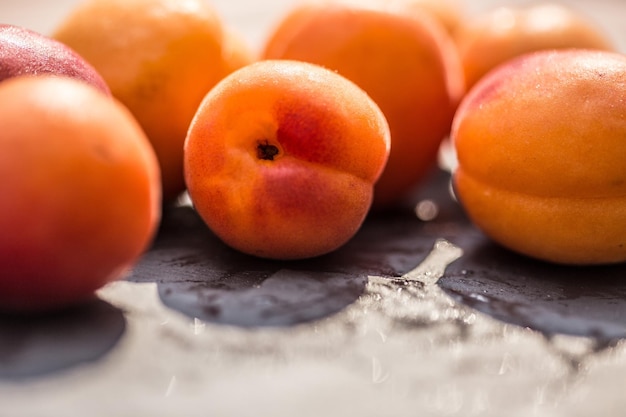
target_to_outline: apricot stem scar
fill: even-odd
[[[278,148],[274,145],[270,144],[267,140],[263,141],[259,141],[257,148],[257,156],[259,159],[273,161],[276,156],[280,153]]]

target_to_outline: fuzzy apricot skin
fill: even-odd
[[[160,216],[160,181],[157,160],[145,135],[128,110],[113,99],[82,83],[68,78],[39,76],[10,78],[0,84],[0,218],[0,310],[24,313],[59,309],[91,299],[95,290],[109,282],[121,278],[148,246],[155,232]]]
[[[454,174],[455,189],[460,200],[474,223],[495,241],[517,252],[551,262],[566,264],[602,264],[626,261],[626,109],[626,57],[615,53],[585,50],[539,52],[513,60],[488,75],[473,88],[461,105],[454,122],[452,134],[458,157],[458,167]]]
[[[211,230],[227,244],[242,252],[260,257],[286,260],[315,257],[332,251],[343,245],[358,231],[371,205],[374,184],[382,172],[389,154],[389,129],[381,111],[371,99],[354,84],[337,74],[317,66],[301,62],[265,60],[242,68],[224,79],[205,97],[191,125],[185,144],[185,176],[188,190],[194,206]]]
[[[453,114],[465,90],[458,53],[449,35],[441,23],[409,1],[371,1],[323,1],[299,4],[287,13],[277,24],[265,43],[262,57],[269,59],[294,59],[317,64],[338,72],[364,89],[381,108],[390,126],[392,143],[390,156],[386,168],[376,186],[373,206],[375,210],[386,210],[397,205],[422,183],[435,165],[441,141],[449,134]]]
[[[0,81],[17,76],[34,75],[48,75],[67,76],[86,83],[98,89],[103,93],[110,96],[110,89],[100,74],[81,56],[65,44],[37,32],[22,27],[0,23]]]

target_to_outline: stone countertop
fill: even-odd
[[[417,192],[413,200],[434,211],[421,220],[410,206],[391,215],[370,216],[357,236],[340,251],[314,260],[283,263],[250,258],[225,247],[206,229],[190,207],[183,205],[167,211],[156,242],[126,280],[108,285],[98,292],[98,300],[79,308],[36,319],[0,316],[0,417],[89,416],[338,416],[622,416],[626,415],[626,266],[575,268],[549,265],[514,255],[493,245],[469,223],[448,192],[448,173],[435,170],[428,184]],[[259,42],[268,26],[292,1],[213,1],[229,23],[239,28],[253,42]],[[17,6],[0,3],[2,20],[46,32],[73,2],[67,0],[53,4],[32,0],[37,15],[24,12],[26,1]],[[604,22],[618,43],[626,41],[626,30],[621,23],[626,7],[622,2],[571,2]],[[505,2],[474,1],[475,11]]]

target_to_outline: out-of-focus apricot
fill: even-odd
[[[92,87],[71,78],[44,76],[21,76],[2,81],[0,87],[0,221],[0,309],[14,311],[37,311],[63,307],[89,299],[94,291],[108,282],[122,277],[147,247],[156,229],[160,214],[160,181],[156,157],[145,135],[131,114],[123,105]]]
[[[263,60],[240,69],[224,79],[206,96],[192,122],[185,144],[185,175],[189,194],[195,208],[211,230],[227,244],[240,251],[260,257],[279,259],[297,259],[318,256],[339,248],[357,232],[371,206],[374,184],[379,177],[388,158],[389,146],[389,129],[382,112],[366,93],[344,77],[324,68],[303,62],[283,60]]]
[[[247,41],[242,34],[234,30],[225,30],[222,47],[223,77],[224,77],[234,71],[252,63],[259,59]]]
[[[47,75],[67,76],[84,82],[95,87],[107,95],[111,93],[106,83],[98,72],[78,54],[66,45],[40,33],[21,27],[5,24],[0,24],[0,81],[17,76],[26,75]]]
[[[265,44],[262,56],[267,59],[291,59],[314,63],[338,72],[364,89],[381,108],[389,123],[392,141],[390,157],[386,168],[375,189],[374,206],[377,210],[394,206],[425,178],[435,164],[440,143],[448,135],[454,111],[464,91],[461,69],[456,50],[450,36],[436,19],[405,1],[372,1],[323,1],[301,4],[295,7],[281,19]]]
[[[240,66],[245,54],[237,43],[224,49],[224,40],[230,41],[219,16],[210,4],[203,0],[86,0],[77,7],[56,30],[53,36],[77,51],[100,72],[111,88],[113,95],[128,107],[141,124],[156,152],[162,172],[164,200],[171,201],[184,190],[183,167],[183,144],[189,124],[204,95],[234,67]]]
[[[458,156],[458,167],[454,174],[455,189],[462,204],[475,224],[497,242],[517,252],[552,262],[570,264],[596,264],[626,261],[626,129],[626,57],[616,53],[586,50],[558,50],[528,54],[502,65],[479,81],[461,104],[454,122],[452,136]]]
[[[565,5],[548,3],[542,3],[524,7],[499,7],[481,15],[459,27],[455,35],[464,71],[467,88],[471,87],[483,76],[498,65],[523,54],[541,50],[574,48],[612,50],[612,43],[589,18]]]

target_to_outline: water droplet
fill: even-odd
[[[204,332],[206,325],[203,321],[197,318],[194,318],[192,326],[193,332],[194,335],[198,335]]]
[[[175,375],[173,376],[172,376],[169,382],[165,392],[164,397],[169,397],[174,391],[177,383],[177,379]]]
[[[439,213],[439,206],[433,201],[428,199],[422,201],[417,204],[415,208],[415,212],[418,218],[423,221],[431,221],[435,219]]]
[[[480,294],[473,293],[469,294],[469,297],[478,301],[486,303],[489,302],[489,299],[481,294]]]
[[[372,382],[375,384],[379,384],[383,383],[389,379],[390,375],[388,371],[384,369],[379,359],[373,356],[372,361]]]

